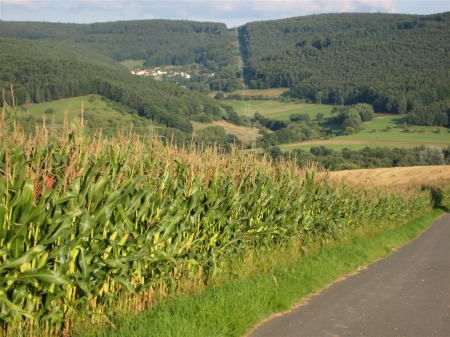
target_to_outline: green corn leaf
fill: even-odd
[[[4,237],[5,236],[2,231],[4,230],[3,225],[5,223],[5,219],[7,212],[6,206],[5,203],[0,203],[0,236]]]
[[[0,270],[5,269],[13,269],[19,267],[24,264],[29,262],[37,255],[45,249],[46,248],[42,245],[38,245],[33,247],[26,252],[21,256],[13,259],[11,260],[7,260],[3,263],[0,266]]]
[[[126,288],[130,293],[135,294],[135,291],[130,282],[124,278],[119,276],[113,276],[112,278],[117,282]]]
[[[43,282],[55,284],[64,285],[71,284],[70,279],[66,276],[58,273],[51,270],[45,269],[30,269],[18,275],[17,279],[23,282],[31,283],[37,280]]]
[[[108,258],[108,259],[103,260],[106,264],[114,268],[118,268],[123,269],[127,267],[126,265],[119,260],[117,259],[112,259]]]
[[[88,280],[89,276],[91,271],[86,257],[86,249],[81,247],[80,248],[80,252],[78,256],[78,263],[81,269],[82,276],[83,280]]]
[[[78,194],[76,192],[68,191],[65,195],[61,197],[54,201],[54,205],[56,205],[60,204],[65,203],[70,200],[72,200],[78,198]]]
[[[85,236],[90,233],[90,232],[93,227],[93,223],[91,215],[88,212],[84,212],[79,222],[78,229],[80,237],[81,236]]]
[[[78,279],[74,282],[76,286],[77,286],[87,294],[91,292],[90,289],[90,283],[87,281]]]
[[[129,230],[133,230],[134,226],[132,222],[130,220],[127,214],[121,204],[118,204],[117,207],[117,209],[121,217],[121,219],[127,227]]]
[[[14,312],[22,315],[30,319],[33,319],[33,315],[24,310],[20,307],[15,304],[8,299],[5,294],[1,294],[0,297],[0,303],[2,303],[7,307]],[[3,316],[3,308],[3,304],[2,307],[2,314]]]
[[[56,229],[56,231],[52,233],[51,232],[39,243],[44,244],[49,244],[54,242],[60,237],[64,239],[65,238],[70,235],[70,228],[72,224],[72,218],[66,215],[65,216],[58,219],[59,220],[63,223],[59,223],[59,225],[55,224],[54,229]]]

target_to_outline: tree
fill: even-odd
[[[319,113],[318,112],[316,116],[316,120],[318,123],[322,123],[324,120],[324,114],[320,112]]]
[[[333,152],[333,150],[331,149],[329,149],[323,146],[318,146],[320,147],[311,147],[310,152],[312,154],[316,156],[328,156],[332,154]]]
[[[281,150],[278,146],[275,146],[270,149],[269,154],[271,157],[271,158],[276,160],[277,159],[283,156],[283,154]]]
[[[225,97],[223,92],[217,92],[214,98],[218,100],[221,100],[225,98],[223,97]]]
[[[298,114],[293,114],[289,117],[290,121],[295,122],[309,122],[310,120],[310,119],[309,115],[305,113],[301,114],[297,113]]]
[[[198,143],[209,144],[213,144],[218,146],[222,146],[227,142],[228,138],[224,128],[220,126],[210,126],[208,127],[197,131],[197,134],[196,139]]]
[[[444,165],[445,163],[444,158],[445,160],[444,154],[441,148],[437,147],[435,147],[423,146],[420,151],[420,156],[422,160],[428,164],[433,165]]]
[[[362,121],[364,122],[372,120],[374,116],[374,110],[372,105],[364,103],[359,103],[352,106],[358,111]]]
[[[343,129],[349,128],[353,128],[356,132],[361,130],[362,125],[361,123],[362,121],[359,112],[355,108],[351,108],[345,112],[344,116],[344,120],[342,124]]]

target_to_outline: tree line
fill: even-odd
[[[304,166],[312,162],[318,163],[331,171],[342,170],[387,167],[423,166],[430,165],[450,165],[450,145],[447,149],[442,149],[438,147],[422,146],[410,149],[404,148],[396,148],[378,147],[374,148],[366,147],[360,150],[351,150],[347,148],[340,150],[335,150],[321,146],[312,147],[309,151],[298,149],[293,150],[292,153],[286,152],[283,153],[277,145],[267,150],[270,156],[277,160],[281,158],[290,159],[294,160],[300,166]]]

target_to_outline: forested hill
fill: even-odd
[[[449,101],[450,92],[450,12],[426,16],[383,14],[326,14],[271,21],[249,23],[239,28],[240,41],[247,66],[245,72],[247,83],[253,88],[284,87],[292,88],[291,94],[300,98],[305,98],[315,102],[339,104],[349,104],[360,102],[373,104],[376,110],[398,113],[413,112],[423,105],[427,106],[433,103]]]
[[[202,94],[171,84],[159,81],[152,78],[144,78],[131,75],[127,69],[113,60],[101,55],[82,45],[67,42],[51,41],[34,41],[12,38],[0,38],[0,89],[4,91],[7,101],[11,104],[10,85],[13,85],[17,105],[29,102],[41,102],[76,96],[91,94],[99,94],[120,104],[131,113],[136,113],[149,118],[161,125],[175,128],[189,133],[193,131],[189,119],[199,118],[205,115],[218,119],[233,119],[232,111],[222,108],[218,102]]]
[[[169,20],[142,20],[140,21],[124,21],[88,24],[74,24],[35,22],[8,22],[0,21],[0,36],[5,37],[36,40],[61,41],[72,42],[90,48],[103,55],[118,61],[131,59],[138,60],[145,60],[145,66],[150,67],[164,65],[181,65],[195,63],[201,64],[207,71],[218,71],[233,63],[233,52],[236,48],[231,48],[233,35],[228,32],[225,24],[219,23]]]
[[[289,87],[291,96],[319,103],[342,104],[371,103],[377,112],[410,113],[410,123],[428,125],[448,125],[450,109],[450,12],[428,16],[385,14],[328,14],[250,23],[239,28],[239,39],[245,63],[245,80],[251,88]],[[186,131],[193,130],[188,119],[204,120],[205,114],[237,121],[237,116],[231,111],[224,110],[217,102],[199,94],[166,83],[131,75],[117,62],[125,60],[144,60],[144,68],[165,65],[192,65],[204,72],[221,72],[214,77],[200,76],[182,84],[193,89],[197,87],[228,91],[238,88],[241,84],[237,78],[236,37],[224,24],[166,20],[144,20],[86,24],[73,24],[34,22],[0,22],[0,87],[6,91],[12,83],[19,102],[38,102],[96,92],[162,124]]]

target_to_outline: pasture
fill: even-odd
[[[76,119],[83,117],[84,122],[90,130],[97,131],[101,129],[106,135],[114,134],[118,129],[129,130],[130,128],[139,133],[146,132],[154,128],[149,120],[123,111],[119,111],[116,105],[112,102],[97,95],[89,95],[85,96],[75,97],[34,104],[26,104],[18,107],[19,117],[24,125],[29,124],[34,125],[34,123],[42,124],[44,120],[47,125],[57,126],[63,124],[64,120],[70,123]]]
[[[290,151],[298,148],[307,151],[312,147],[317,146],[324,146],[336,150],[340,150],[344,148],[348,148],[352,150],[358,150],[367,147],[409,148],[413,148],[423,145],[440,147],[445,148],[450,145],[450,130],[444,127],[410,126],[406,127],[406,116],[377,114],[374,120],[364,123],[364,129],[358,133],[353,135],[337,136],[329,139],[315,140],[297,143],[285,144],[279,147],[284,151]]]
[[[232,106],[235,111],[240,115],[252,117],[257,112],[268,118],[279,120],[289,120],[289,117],[293,114],[308,114],[313,121],[316,117],[317,113],[323,113],[325,118],[331,116],[332,105],[299,103],[291,102],[281,102],[274,100],[251,100],[247,101],[243,100],[236,100],[232,99],[223,101],[224,104]]]

